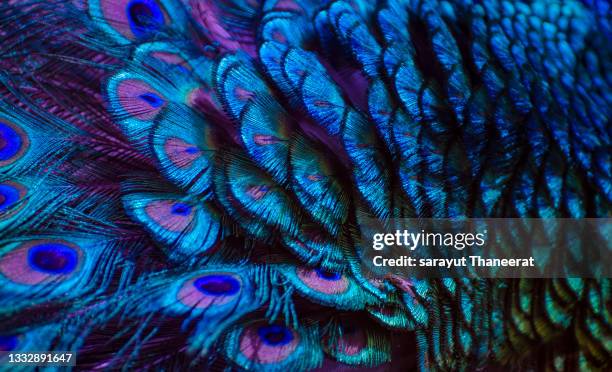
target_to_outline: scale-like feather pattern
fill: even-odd
[[[610,280],[606,278],[503,279],[461,278],[422,279],[390,275],[370,276],[361,265],[368,246],[359,240],[362,234],[389,228],[393,218],[608,218],[612,201],[611,121],[612,93],[611,7],[606,0],[376,0],[57,0],[8,1],[0,5],[0,255],[0,351],[74,350],[81,369],[248,370],[264,371],[359,368],[441,370],[497,369],[610,370]],[[573,244],[566,253],[579,263],[584,259]],[[548,236],[555,243],[571,235]]]

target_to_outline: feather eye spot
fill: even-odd
[[[63,275],[71,273],[77,267],[78,261],[78,254],[72,247],[59,243],[45,243],[31,247],[28,253],[28,261],[33,269],[49,274],[58,275]]]
[[[169,160],[176,166],[180,168],[188,168],[193,164],[195,160],[199,158],[201,154],[201,150],[197,147],[179,138],[167,138],[164,143],[164,151]]]
[[[264,364],[278,363],[289,358],[299,345],[300,339],[299,334],[293,330],[288,328],[283,325],[279,325],[264,323],[255,323],[245,328],[241,334],[239,344],[240,352],[248,359],[257,363]]]
[[[29,146],[29,140],[25,132],[16,125],[7,121],[0,121],[0,167],[9,165],[21,158]]]
[[[142,120],[151,120],[156,117],[166,103],[166,99],[147,83],[139,79],[126,79],[117,83],[116,90],[111,90],[111,97],[112,102],[117,100],[122,109],[132,116]],[[112,98],[115,93],[117,98]]]
[[[27,191],[25,187],[15,182],[7,181],[3,183],[0,183],[0,219],[3,214],[13,208],[19,201],[23,199]]]
[[[145,205],[145,212],[148,217],[164,229],[171,232],[183,232],[190,228],[194,215],[194,208],[188,204],[174,200],[155,200]]]
[[[330,272],[319,269],[318,269],[316,270],[315,270],[318,276],[319,277],[325,280],[330,281],[337,281],[341,279],[342,278],[341,274],[333,272]]]
[[[157,94],[151,92],[147,92],[140,95],[139,98],[146,102],[148,104],[153,108],[158,108],[162,106],[164,102]]]
[[[0,351],[5,351],[3,352],[11,351],[16,349],[18,345],[18,337],[14,335],[11,335],[7,336],[0,336]]]
[[[69,279],[83,265],[84,257],[82,250],[78,246],[62,240],[32,240],[21,244],[0,257],[0,275],[13,282],[23,285],[36,285],[52,281],[61,281]]]
[[[171,209],[171,213],[177,215],[183,216],[187,216],[191,214],[192,207],[187,204],[178,202],[174,204]]]
[[[310,290],[329,295],[345,293],[349,288],[349,281],[344,275],[328,272],[321,270],[315,270],[303,268],[298,268],[296,271],[297,276],[303,284],[307,286]]]
[[[126,13],[132,33],[138,38],[142,38],[147,37],[161,30],[165,22],[163,12],[155,1],[151,0],[131,0],[126,7]]]
[[[232,296],[237,294],[240,290],[241,284],[237,279],[230,275],[207,275],[199,278],[194,281],[194,286],[201,292],[207,295],[214,296]]]
[[[178,298],[181,303],[190,308],[209,309],[213,306],[236,306],[236,302],[243,288],[243,284],[240,277],[227,272],[212,272],[187,280],[182,286],[178,293]]]
[[[260,326],[257,331],[260,339],[266,344],[272,346],[280,346],[285,345],[291,342],[294,338],[293,333],[290,329],[284,326],[280,325],[272,324],[274,325],[268,325]]]

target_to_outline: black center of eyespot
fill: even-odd
[[[76,268],[78,261],[78,254],[73,248],[59,243],[44,243],[30,248],[28,254],[28,261],[33,268],[39,271],[52,274],[68,274]]]
[[[194,286],[201,292],[207,295],[216,296],[228,296],[235,295],[240,289],[240,283],[237,279],[230,275],[219,275],[207,275],[199,278],[194,281]]]
[[[140,2],[134,2],[130,8],[130,15],[132,16],[133,22],[139,26],[146,26],[149,22],[152,17],[152,12],[148,4]]]
[[[171,213],[177,215],[186,216],[190,214],[192,209],[193,208],[189,205],[184,203],[176,203],[172,206],[171,211]]]
[[[288,328],[282,325],[266,325],[258,328],[258,334],[261,340],[265,343],[272,346],[281,346],[285,345],[289,343],[293,340],[294,336],[292,331]]]
[[[134,35],[139,38],[141,37],[145,37],[160,30],[164,23],[164,16],[157,3],[153,0],[132,0],[127,4],[126,11],[130,27]]]
[[[140,95],[139,98],[141,99],[151,106],[151,107],[156,108],[160,107],[163,103],[164,101],[157,95],[153,93],[149,92]]]
[[[319,277],[325,280],[332,281],[336,281],[341,279],[341,275],[338,273],[331,272],[318,269],[316,272]]]

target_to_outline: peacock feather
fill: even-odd
[[[359,370],[610,370],[612,366],[612,290],[609,278],[522,279],[371,277],[360,268],[361,251],[355,236],[368,227],[365,220],[387,221],[398,218],[608,218],[612,209],[612,5],[606,0],[83,0],[6,0],[0,4],[0,351],[76,350],[78,370],[252,370],[256,371]]]

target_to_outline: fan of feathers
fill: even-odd
[[[490,217],[608,218],[612,210],[612,5],[606,0],[5,0],[0,3],[0,351],[76,351],[76,370],[176,370],[335,371],[358,370],[608,370],[612,369],[611,287],[609,278],[522,279],[370,277],[359,269],[360,252],[354,241],[365,219]]]

